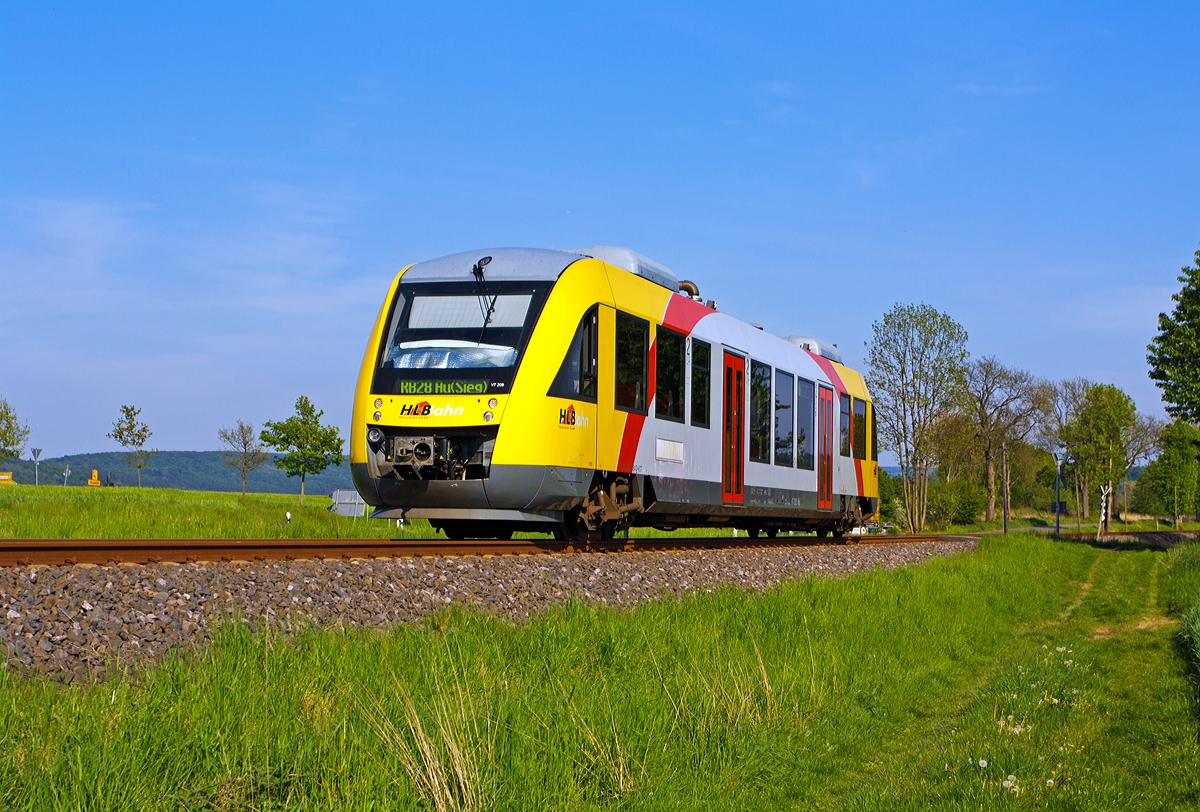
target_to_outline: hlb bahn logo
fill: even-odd
[[[414,404],[403,404],[400,409],[400,416],[424,417],[435,416],[453,417],[462,415],[464,411],[463,407],[454,407],[450,404],[440,407],[433,407],[427,400]]]
[[[560,410],[559,424],[563,426],[568,426],[572,427],[576,426],[585,427],[588,425],[588,418],[583,415],[577,414],[573,404],[564,409]]]

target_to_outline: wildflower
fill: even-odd
[[[988,766],[988,762],[984,759],[980,759],[978,763],[980,768],[985,768]]]
[[[1056,647],[1056,651],[1060,653],[1067,651],[1065,647]]]
[[[1054,779],[1047,779],[1046,784],[1047,787],[1051,787],[1055,786],[1055,782]]]

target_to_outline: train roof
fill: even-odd
[[[472,279],[472,268],[480,258],[490,256],[491,260],[486,267],[485,275],[488,280],[556,280],[565,268],[587,255],[580,253],[554,250],[525,248],[490,248],[458,253],[417,263],[404,274],[404,282],[445,281],[468,281]]]
[[[483,257],[492,257],[485,270],[486,278],[497,280],[556,280],[565,268],[581,258],[592,257],[642,277],[672,291],[679,290],[677,278],[669,268],[628,248],[612,246],[594,246],[586,249],[553,250],[528,248],[492,248],[463,252],[418,263],[412,266],[405,275],[405,282],[442,281],[458,281],[471,279],[473,266]]]

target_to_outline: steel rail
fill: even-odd
[[[501,555],[532,555],[581,552],[630,552],[776,548],[844,544],[920,542],[954,538],[933,535],[909,536],[870,535],[835,539],[803,537],[640,538],[595,542],[567,542],[548,539],[484,539],[457,541],[430,539],[111,539],[0,539],[0,567],[86,564],[129,564],[308,559],[365,559]]]

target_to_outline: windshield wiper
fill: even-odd
[[[480,304],[483,317],[483,324],[479,338],[476,343],[481,343],[494,313],[495,304],[500,293],[493,296],[488,291],[484,277],[484,267],[491,262],[492,256],[484,256],[472,267],[472,273],[480,287],[483,294]],[[492,301],[487,301],[490,295]]]

